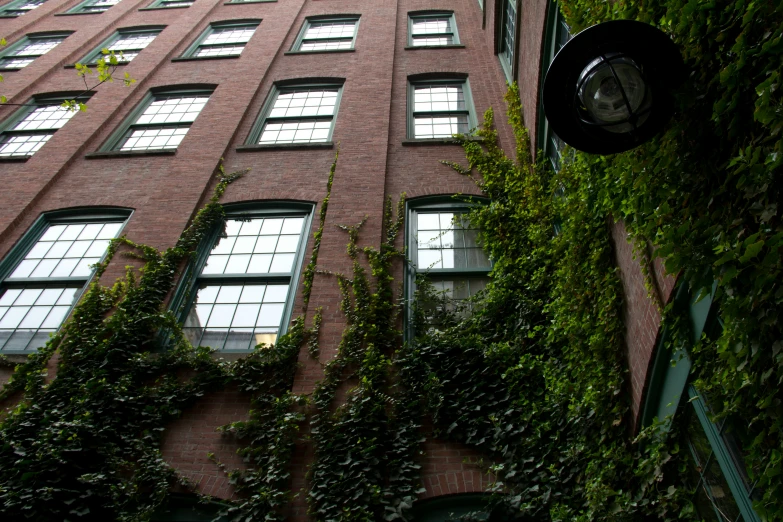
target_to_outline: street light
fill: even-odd
[[[629,150],[648,140],[660,131],[670,118],[673,111],[672,89],[682,81],[684,66],[678,49],[665,33],[645,23],[626,20],[618,20],[603,23],[587,28],[572,38],[557,54],[548,70],[544,83],[543,98],[545,115],[553,131],[566,143],[579,150],[597,154],[610,154]]]

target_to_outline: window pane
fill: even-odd
[[[194,121],[209,99],[209,95],[193,95],[191,96],[156,96],[152,102],[139,117],[135,123],[140,124],[186,123],[191,123]]]
[[[472,228],[464,214],[449,212],[417,213],[417,227],[415,241],[417,247],[418,269],[423,270],[429,268],[491,268],[491,262],[478,244],[478,230]]]
[[[411,30],[413,35],[434,34],[443,34],[452,32],[451,25],[451,20],[450,16],[440,16],[442,17],[412,18],[411,21]]]
[[[304,40],[313,39],[340,38],[353,38],[355,31],[357,21],[353,20],[347,20],[345,21],[324,21],[320,22],[316,21],[310,22],[303,38]]]
[[[415,138],[446,138],[451,137],[456,134],[466,134],[469,130],[468,119],[468,115],[454,115],[456,116],[434,117],[414,117],[414,134]]]
[[[211,32],[203,41],[201,45],[216,45],[230,43],[247,43],[253,35],[255,30],[255,26],[250,27],[244,26],[246,27],[222,27],[212,28]]]
[[[155,149],[176,149],[189,130],[189,126],[175,127],[170,126],[168,127],[133,129],[130,134],[119,149],[124,151]]]
[[[30,156],[40,149],[51,137],[53,133],[41,134],[15,136],[6,134],[0,138],[0,156],[10,157],[17,156]]]
[[[462,84],[447,85],[439,84],[434,85],[418,85],[414,87],[414,112],[428,112],[449,111],[466,110],[466,106]]]
[[[74,301],[79,288],[47,287],[26,287],[1,290],[0,303],[0,351],[33,350],[41,347],[47,342],[50,334],[56,331],[66,317]]]
[[[326,115],[333,115],[338,93],[338,88],[327,89],[313,88],[279,93],[275,101],[269,117],[273,118],[282,117],[292,117]]]
[[[14,126],[13,130],[18,131],[25,130],[23,131],[45,129],[59,129],[71,118],[75,115],[75,112],[56,104],[57,105],[48,105],[37,107]]]
[[[450,45],[454,43],[452,36],[434,37],[426,37],[414,36],[412,41],[413,47],[420,46],[435,46]]]

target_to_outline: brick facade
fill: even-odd
[[[354,224],[368,217],[360,235],[360,245],[380,245],[383,202],[387,198],[478,192],[474,184],[438,161],[465,159],[461,148],[451,144],[406,144],[408,76],[430,73],[467,75],[478,119],[488,107],[495,107],[502,147],[513,151],[513,138],[504,116],[505,78],[496,55],[495,17],[501,2],[484,0],[484,12],[476,0],[388,0],[383,2],[306,0],[229,4],[222,0],[198,0],[189,8],[142,10],[152,0],[124,0],[104,13],[58,16],[79,3],[75,0],[51,0],[21,17],[0,19],[0,33],[11,43],[28,33],[57,30],[75,31],[63,43],[22,70],[4,73],[0,90],[13,104],[25,103],[33,94],[82,90],[85,84],[68,65],[76,62],[119,28],[153,25],[167,26],[151,44],[118,73],[127,72],[138,81],[128,88],[118,81],[97,87],[86,113],[77,114],[26,162],[0,161],[4,193],[0,214],[0,256],[4,256],[42,213],[54,210],[102,205],[134,209],[124,231],[131,240],[161,248],[171,247],[214,186],[214,174],[223,157],[227,172],[249,168],[249,172],[230,187],[222,201],[295,201],[319,204],[325,195],[327,174],[337,148],[290,148],[237,151],[246,140],[274,83],[284,80],[332,79],[345,82],[332,140],[341,148],[319,259],[319,269],[347,273],[351,263],[345,253],[346,235],[334,225]],[[165,459],[206,494],[229,499],[232,494],[225,476],[205,454],[212,452],[229,467],[241,465],[232,447],[214,428],[245,417],[248,401],[236,391],[228,390],[206,397],[169,427],[163,446]],[[214,93],[174,155],[134,155],[92,157],[152,87],[214,85]],[[637,411],[660,317],[646,296],[619,223],[612,227],[626,295],[627,338],[633,402]],[[428,441],[423,465],[424,497],[483,490],[490,479],[471,462],[472,452],[438,441]],[[534,0],[521,5],[518,76],[527,124],[536,129],[541,47],[547,0]],[[340,294],[333,278],[318,275],[312,289],[311,304],[323,307],[320,362],[302,354],[293,392],[308,393],[322,376],[321,364],[334,357],[345,322],[338,308]],[[361,16],[354,52],[288,54],[306,17],[325,14]],[[253,18],[263,20],[238,59],[175,61],[211,22]],[[407,49],[407,12],[428,9],[454,10],[462,48]],[[303,444],[295,454],[293,492],[306,488],[304,471],[313,451]],[[299,494],[290,519],[306,521],[304,496]],[[104,278],[107,283],[120,275],[127,260],[115,260]],[[667,297],[671,292],[671,278],[660,280]],[[2,106],[0,121],[16,109]],[[301,309],[301,286],[297,292],[295,310]]]

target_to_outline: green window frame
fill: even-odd
[[[454,134],[466,134],[476,127],[475,109],[467,76],[432,77],[427,75],[424,77],[418,76],[414,78],[409,77],[408,88],[408,96],[407,135],[410,140],[438,140],[451,139]]]
[[[464,301],[486,287],[493,264],[478,242],[478,229],[472,227],[465,218],[470,209],[484,200],[478,197],[457,199],[453,196],[435,196],[415,199],[406,202],[406,246],[409,258],[405,289],[406,301],[410,303],[416,293],[416,282],[419,277],[426,277],[433,285],[435,290],[448,302]],[[407,310],[408,325],[407,334],[412,337],[412,311],[410,305]]]
[[[360,16],[356,15],[330,15],[328,16],[316,16],[306,18],[300,31],[292,47],[291,52],[324,52],[347,51],[355,49],[355,43],[358,31]]]
[[[196,0],[156,0],[144,9],[158,9],[181,8],[187,8],[191,6]]]
[[[0,262],[0,353],[29,353],[43,346],[51,334],[56,332],[68,316],[94,274],[93,265],[103,259],[111,240],[119,236],[132,211],[127,209],[107,208],[90,208],[88,209],[49,212],[41,215],[21,239]]]
[[[69,14],[96,14],[104,12],[120,2],[122,0],[85,0],[68,11]]]
[[[49,52],[66,39],[70,35],[74,33],[71,31],[60,31],[56,32],[34,33],[29,34],[21,38],[15,43],[10,45],[0,53],[0,71],[16,71],[29,65],[37,58]]]
[[[570,30],[565,21],[556,2],[550,2],[548,6],[541,73],[539,80],[540,89],[539,102],[538,149],[542,150],[546,158],[548,158],[554,170],[559,172],[563,159],[562,154],[565,144],[551,129],[545,115],[543,101],[543,86],[545,74],[558,52],[571,38]]]
[[[141,27],[136,27],[119,29],[81,60],[80,63],[87,64],[95,64],[98,60],[104,56],[101,50],[106,49],[110,51],[114,51],[119,63],[128,63],[134,58],[154,40],[166,26],[145,26]]]
[[[297,145],[317,143],[331,143],[335,123],[339,109],[344,84],[340,81],[327,83],[278,84],[273,87],[248,138],[247,145]]]
[[[221,58],[231,58],[239,56],[247,43],[252,37],[261,20],[257,19],[250,19],[246,20],[235,20],[210,23],[200,36],[188,48],[183,54],[181,58],[196,58],[200,59]]]
[[[408,47],[440,47],[456,45],[460,44],[455,15],[453,11],[419,11],[408,13]]]
[[[102,152],[116,151],[121,152],[146,152],[167,151],[174,152],[185,137],[215,88],[161,88],[148,93],[101,149]]]
[[[0,17],[4,17],[9,18],[21,16],[43,5],[48,0],[15,0],[0,8]]]
[[[498,56],[507,79],[510,82],[514,81],[516,74],[516,67],[515,58],[517,54],[517,33],[519,22],[519,10],[517,4],[517,0],[503,0],[500,16],[500,25],[498,47]]]
[[[179,287],[172,301],[172,308],[178,312],[185,334],[194,346],[205,345],[222,352],[251,352],[259,343],[273,344],[279,336],[286,332],[292,312],[311,224],[314,205],[310,203],[268,202],[227,205],[225,219],[200,246],[195,262],[186,269]]]
[[[63,107],[63,102],[67,100],[76,100],[83,103],[88,101],[92,93],[63,93],[55,95],[40,95],[35,97],[0,124],[0,159],[10,159],[25,160],[32,156],[54,135],[56,131],[67,123],[76,113],[75,109]]]
[[[661,429],[668,429],[672,421],[683,425],[685,455],[691,459],[689,470],[691,483],[695,490],[693,501],[700,516],[721,522],[761,522],[752,506],[757,492],[754,485],[749,482],[738,446],[729,430],[729,424],[725,418],[715,423],[709,405],[709,398],[700,392],[690,381],[692,364],[689,354],[689,346],[670,347],[670,331],[665,327],[659,336],[649,382],[649,388],[643,405],[641,421],[643,426],[651,425],[656,419],[666,420]],[[681,284],[675,297],[675,305],[690,322],[693,334],[691,343],[695,344],[705,334],[719,329],[718,306],[714,301],[717,284],[707,291],[705,296],[691,295],[686,285]]]

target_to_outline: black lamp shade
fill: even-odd
[[[566,143],[579,150],[597,154],[610,154],[629,150],[648,140],[660,131],[670,118],[673,110],[672,89],[682,81],[684,70],[683,62],[678,49],[668,36],[653,26],[638,21],[616,20],[589,27],[572,38],[557,54],[550,67],[544,80],[543,101],[545,114],[553,131]]]

